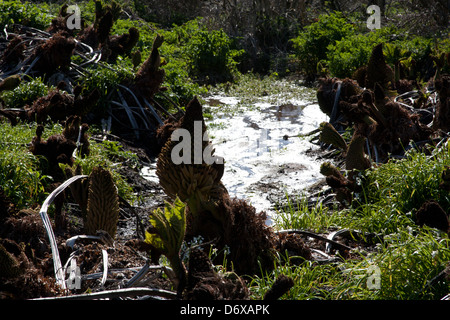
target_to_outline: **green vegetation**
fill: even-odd
[[[34,123],[22,123],[12,126],[6,121],[0,122],[0,133],[3,138],[0,144],[0,188],[11,200],[14,205],[18,208],[22,208],[31,207],[37,204],[42,204],[48,194],[49,185],[53,182],[53,177],[44,174],[42,169],[45,161],[42,157],[37,157],[30,152],[27,146],[35,135],[37,125]],[[83,174],[89,175],[94,167],[102,165],[112,169],[113,178],[118,188],[119,195],[129,201],[135,201],[135,196],[132,192],[131,188],[122,176],[116,170],[120,168],[119,164],[126,163],[132,166],[138,163],[136,155],[130,152],[123,151],[113,142],[107,142],[97,143],[91,140],[90,145],[90,156],[83,158],[75,158],[75,166],[80,164]],[[50,135],[61,134],[63,127],[59,124],[49,124],[45,126],[44,134],[42,138],[47,139]]]
[[[154,248],[155,252],[166,256],[170,263],[176,275],[179,282],[185,281],[185,273],[186,271],[181,260],[180,251],[184,240],[186,225],[186,204],[181,201],[177,198],[172,205],[166,201],[164,212],[159,208],[154,211],[149,218],[152,225],[155,229],[150,231],[146,231],[146,237],[145,241]]]
[[[48,94],[49,88],[42,80],[41,78],[33,78],[29,81],[20,82],[19,86],[12,90],[0,92],[0,98],[4,101],[5,105],[11,108],[20,108],[26,105],[30,105],[38,98],[44,96]]]
[[[432,63],[431,55],[435,55],[441,52],[449,52],[449,41],[447,36],[426,37],[409,33],[407,29],[398,27],[392,24],[386,25],[381,28],[371,31],[363,27],[358,28],[355,23],[356,16],[344,16],[339,12],[320,15],[317,21],[307,26],[292,40],[295,51],[293,57],[298,60],[301,69],[308,77],[313,78],[319,75],[327,75],[341,78],[350,77],[360,67],[367,64],[373,48],[380,43],[389,44],[384,49],[384,53],[387,57],[387,61],[393,68],[396,60],[389,49],[394,48],[401,49],[403,59],[409,58],[415,61],[417,66],[415,72],[408,75],[414,80],[418,79],[427,81],[430,75],[426,73],[426,67]]]
[[[340,41],[340,40],[354,35],[356,31],[354,26],[348,22],[341,13],[337,13],[333,14],[324,14],[319,17],[317,22],[305,27],[303,31],[301,31],[298,37],[292,40],[296,52],[296,56],[299,60],[302,70],[309,76],[314,75],[318,72],[316,70],[318,63],[327,58],[327,49],[330,45],[334,45],[336,41]]]
[[[164,85],[170,98],[183,108],[196,95],[216,92],[245,97],[231,111],[224,107],[219,112],[233,114],[254,108],[258,97],[274,95],[288,98],[293,95],[314,99],[314,91],[297,82],[279,78],[280,73],[298,77],[297,71],[311,81],[321,76],[349,77],[368,60],[374,46],[383,41],[386,61],[393,67],[400,61],[411,79],[425,81],[436,72],[437,58],[450,51],[450,40],[444,31],[436,36],[411,33],[407,28],[392,24],[371,32],[356,20],[367,17],[326,10],[319,15],[311,9],[296,24],[296,35],[277,43],[288,23],[288,19],[258,14],[258,33],[252,39],[241,24],[237,29],[222,28],[219,17],[188,17],[177,12],[164,23],[158,20],[142,1],[122,1],[126,13],[142,14],[139,19],[130,19],[123,15],[115,21],[111,33],[121,35],[134,26],[139,30],[139,40],[131,54],[121,56],[113,63],[100,62],[97,66],[86,66],[87,74],[78,79],[85,93],[97,88],[102,96],[97,108],[104,111],[106,98],[125,80],[133,78],[139,65],[133,65],[133,54],[139,51],[142,55],[142,63],[149,55],[156,35],[162,35],[165,41],[160,48],[161,64],[165,72]],[[343,229],[356,230],[364,235],[376,235],[378,243],[354,251],[351,258],[320,264],[309,261],[295,264],[282,255],[277,259],[275,268],[258,276],[245,276],[254,299],[261,299],[280,274],[290,276],[296,285],[282,298],[291,300],[312,299],[439,299],[450,292],[449,280],[435,279],[448,266],[450,255],[448,235],[430,227],[419,227],[416,223],[416,212],[425,201],[436,200],[446,212],[450,209],[450,197],[447,191],[440,188],[442,173],[450,163],[449,145],[423,152],[410,150],[404,160],[392,160],[361,174],[361,190],[348,208],[343,209],[309,205],[305,196],[289,200],[275,219],[275,230],[296,229],[322,233]],[[34,207],[44,200],[55,178],[43,172],[44,159],[34,156],[29,150],[29,145],[36,133],[37,124],[20,122],[14,126],[4,120],[0,122],[0,188],[17,209]],[[119,170],[123,165],[138,169],[140,163],[136,155],[121,148],[119,143],[108,141],[97,142],[91,139],[89,157],[75,157],[74,167],[79,166],[83,174],[89,175],[96,166],[109,167],[120,197],[131,202],[137,200],[131,188]],[[185,228],[184,205],[178,201],[152,213],[150,219],[157,230],[146,234],[146,241],[167,256],[176,271],[185,274],[179,255]],[[59,11],[59,5],[49,2],[36,3],[4,0],[0,5],[0,26],[20,24],[45,30]],[[51,88],[42,78],[25,77],[20,85],[11,91],[1,91],[0,99],[1,108],[20,108],[47,94]],[[284,45],[282,55],[289,57],[288,68],[266,60],[268,56],[260,50],[266,40],[274,52]],[[80,1],[82,15],[87,25],[95,19],[95,1]],[[61,123],[45,123],[43,139],[63,131]],[[381,288],[374,289],[367,286],[374,265],[379,271]],[[247,71],[253,68],[267,72],[260,75]],[[441,69],[448,72],[450,67],[446,63]],[[405,14],[394,6],[395,14]],[[94,126],[89,133],[99,129]]]
[[[223,30],[216,30],[210,31],[203,27],[197,24],[195,33],[193,33],[187,45],[187,50],[188,62],[191,69],[191,74],[198,78],[205,78],[206,82],[219,83],[233,80],[234,76],[237,72],[237,60],[243,52],[233,49],[233,42]]]
[[[277,229],[292,229],[307,230],[320,233],[329,230],[344,229],[357,230],[362,233],[376,235],[381,241],[370,251],[362,246],[356,258],[332,264],[316,265],[306,262],[300,266],[292,265],[280,258],[280,265],[274,272],[263,277],[253,277],[250,284],[255,298],[260,298],[280,273],[290,276],[298,280],[285,298],[290,299],[439,299],[448,294],[449,282],[433,280],[437,275],[445,269],[450,259],[449,238],[445,233],[426,226],[420,228],[416,223],[415,213],[425,201],[436,200],[446,211],[450,206],[448,192],[439,187],[444,169],[450,164],[450,146],[444,146],[433,151],[431,155],[426,155],[417,151],[410,151],[406,159],[394,160],[366,172],[363,176],[363,190],[350,208],[344,209],[332,209],[319,205],[309,209],[305,197],[300,196],[298,200],[289,199],[288,205],[281,208],[275,223]],[[372,274],[368,269],[371,265],[379,268],[381,288],[374,290],[367,289],[368,277]]]
[[[34,28],[44,29],[48,27],[53,17],[53,13],[57,10],[55,5],[51,5],[44,3],[37,5],[29,2],[13,1],[2,1],[0,4],[0,26],[6,25],[19,24],[27,25]]]
[[[52,178],[43,174],[39,169],[39,162],[37,158],[28,151],[27,144],[30,143],[35,132],[36,126],[29,124],[19,124],[13,127],[7,121],[2,121],[0,127],[0,133],[3,138],[0,144],[0,187],[6,195],[17,207],[21,208],[34,205],[36,203],[41,203],[45,198],[45,188],[51,182]],[[62,130],[60,125],[46,126],[45,134],[50,135]]]

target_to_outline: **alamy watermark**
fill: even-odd
[[[81,11],[78,5],[74,4],[67,7],[67,13],[70,14],[67,19],[66,25],[68,29],[72,30],[75,29],[81,29]],[[367,20],[367,26],[370,30],[377,29],[381,29],[381,8],[377,5],[371,5],[367,7],[366,12],[371,15]]]
[[[343,270],[344,275],[345,274],[352,274],[352,276],[356,279],[366,279],[365,284],[366,288],[369,290],[380,290],[381,288],[381,270],[378,266],[374,264],[370,264],[367,268],[353,269],[347,269]],[[358,272],[363,272],[366,274],[353,274],[356,273],[360,273]]]
[[[213,148],[211,144],[209,144],[202,150],[204,140],[205,141],[209,141],[209,137],[206,131],[202,133],[203,126],[202,121],[194,121],[194,136],[191,138],[191,133],[185,129],[175,129],[171,136],[172,141],[179,141],[182,137],[182,141],[175,145],[171,153],[171,159],[173,163],[177,165],[182,163],[187,164],[192,164],[192,143],[191,139],[193,139],[193,154],[194,164],[202,164],[204,162],[210,165],[214,163],[219,164],[223,164],[223,157],[212,156]]]
[[[381,11],[379,6],[377,5],[371,5],[367,8],[366,12],[371,15],[370,16],[367,20],[367,27],[371,30],[376,29],[380,29],[381,27]]]
[[[65,280],[66,282],[66,287],[69,289],[81,289],[81,272],[79,267],[76,262],[76,259],[72,259],[69,267],[66,272],[70,276]]]
[[[366,282],[367,288],[370,290],[377,290],[381,289],[381,271],[379,267],[373,264],[369,266],[367,270],[367,274],[369,274],[369,276]]]
[[[76,29],[81,29],[81,11],[78,5],[74,4],[76,5],[69,5],[67,8],[67,13],[71,15],[69,16],[68,17],[66,23],[67,28],[71,30]]]

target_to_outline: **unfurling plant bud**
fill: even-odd
[[[119,201],[117,188],[109,171],[100,167],[94,167],[89,177],[89,185],[87,209],[87,213],[85,223],[85,229],[88,234],[96,234],[97,230],[103,230],[109,233],[112,238],[114,238],[117,230],[117,226],[119,210]]]
[[[331,124],[327,122],[322,122],[320,125],[320,135],[319,140],[327,144],[330,144],[337,148],[341,149],[345,152],[347,150],[347,146],[346,142],[343,138],[337,131],[332,124]]]

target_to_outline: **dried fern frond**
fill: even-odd
[[[85,229],[88,234],[96,234],[97,230],[103,230],[109,233],[112,238],[114,238],[117,230],[117,226],[119,210],[119,201],[117,188],[109,171],[100,167],[94,167],[89,177],[89,186],[87,208],[87,213],[85,223]]]

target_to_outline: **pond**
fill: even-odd
[[[320,147],[310,142],[308,137],[298,137],[316,129],[322,121],[328,121],[328,117],[320,110],[315,97],[315,90],[284,80],[277,80],[269,90],[275,93],[270,93],[258,94],[259,90],[255,90],[255,94],[250,97],[237,92],[215,92],[202,98],[204,113],[209,135],[215,149],[215,155],[225,157],[225,170],[222,180],[231,196],[248,200],[258,211],[265,211],[268,216],[267,224],[271,225],[273,216],[276,212],[277,203],[286,201],[286,195],[298,196],[307,188],[323,178],[319,171],[321,163],[315,159],[315,152]],[[158,182],[154,164],[143,172],[143,177]]]

